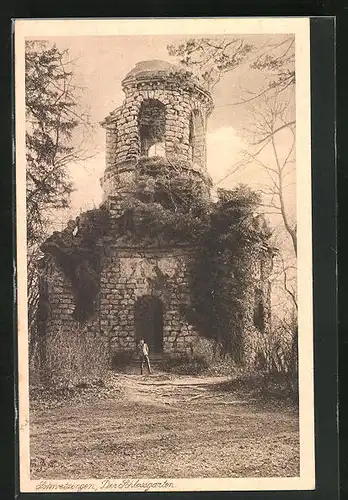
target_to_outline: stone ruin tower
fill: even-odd
[[[120,220],[124,214],[124,202],[133,198],[139,189],[137,174],[139,162],[151,156],[160,157],[162,162],[169,167],[178,165],[190,175],[196,176],[208,200],[210,196],[210,179],[207,172],[206,157],[206,140],[207,120],[213,108],[212,97],[202,83],[188,71],[164,61],[154,60],[139,63],[123,78],[122,85],[125,96],[123,104],[108,115],[102,123],[106,131],[106,166],[101,182],[103,193],[102,208],[106,210],[112,223]],[[125,239],[115,238],[111,230],[97,245],[101,256],[101,264],[98,274],[98,294],[94,313],[84,325],[92,333],[106,336],[112,354],[134,352],[138,341],[142,337],[146,339],[152,354],[161,357],[167,353],[190,351],[198,333],[187,320],[184,311],[190,300],[188,265],[195,250],[188,245],[160,245],[156,244],[140,245]],[[54,332],[58,327],[68,331],[75,321],[76,297],[72,284],[73,280],[67,278],[53,259],[47,260],[40,294],[49,304],[49,312],[45,318],[45,333]]]
[[[139,187],[137,183],[137,170],[140,159],[153,156],[158,157],[169,166],[179,162],[182,168],[199,179],[209,198],[209,178],[206,165],[206,135],[207,119],[213,108],[212,96],[191,73],[167,62],[155,60],[138,63],[122,81],[125,98],[123,104],[108,115],[102,124],[106,131],[106,167],[101,182],[103,193],[102,205],[109,215],[112,222],[120,219],[124,213],[123,202],[133,198]],[[188,322],[182,309],[189,302],[188,265],[193,250],[186,245],[155,245],[139,246],[126,240],[112,237],[112,231],[99,244],[102,255],[99,277],[99,291],[95,314],[84,324],[89,331],[107,336],[112,353],[133,352],[140,337],[145,338],[150,348],[152,355],[188,351],[198,334]],[[46,264],[41,294],[49,305],[49,313],[44,320],[46,333],[54,332],[57,328],[69,329],[72,324],[76,300],[71,282],[52,258]]]
[[[103,199],[112,217],[121,216],[122,201],[135,195],[137,187],[136,179],[138,160],[145,157],[159,156],[170,165],[176,161],[200,177],[209,197],[209,187],[206,163],[206,133],[207,119],[213,108],[212,96],[190,73],[165,61],[153,60],[140,62],[126,75],[122,82],[125,98],[123,104],[109,115],[102,123],[106,131],[106,167],[101,183],[103,190]],[[101,278],[101,294],[100,307],[101,327],[111,331],[111,343],[115,351],[134,349],[137,340],[143,336],[147,341],[153,354],[188,350],[197,334],[187,322],[181,309],[189,300],[187,265],[192,249],[177,246],[160,248],[155,245],[146,248],[126,247],[110,242],[109,249],[110,256],[106,259]]]

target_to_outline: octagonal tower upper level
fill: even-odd
[[[206,139],[207,119],[214,107],[211,95],[202,82],[188,70],[165,61],[152,60],[140,62],[126,75],[122,82],[125,98],[123,105],[110,113],[102,123],[106,131],[106,168],[102,183],[105,197],[115,194],[117,187],[116,177],[122,173],[133,169],[139,158],[149,156],[163,156],[169,161],[177,161],[198,172],[206,174]]]

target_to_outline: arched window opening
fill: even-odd
[[[139,132],[141,148],[141,156],[149,156],[150,148],[155,145],[158,145],[155,149],[157,156],[164,156],[164,150],[165,122],[165,106],[160,101],[153,99],[148,99],[143,102],[140,109],[138,121],[139,123]],[[151,156],[155,156],[153,148],[151,150]],[[159,147],[160,144],[162,148]]]
[[[253,319],[254,325],[260,332],[264,332],[265,330],[265,315],[264,300],[262,290],[256,288],[255,293],[254,311],[254,315]]]
[[[189,124],[189,145],[190,157],[193,162],[202,163],[204,156],[205,139],[204,138],[204,125],[203,118],[199,110],[194,110],[191,114]]]

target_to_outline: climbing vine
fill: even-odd
[[[142,158],[137,165],[137,190],[134,196],[124,202],[123,209],[133,215],[132,231],[135,238],[149,242],[154,240],[164,244],[179,242],[190,243],[200,239],[209,226],[209,214],[211,207],[206,183],[202,176],[178,163],[173,164],[162,158]]]
[[[74,221],[70,222],[65,230],[61,232],[56,232],[42,244],[41,248],[43,252],[53,257],[71,283],[74,295],[75,303],[75,309],[73,315],[74,319],[82,322],[92,315],[95,310],[95,301],[99,292],[99,279],[101,268],[101,261],[102,253],[99,245],[104,235],[108,233],[110,226],[110,220],[108,211],[104,208],[91,210],[84,213]]]
[[[130,243],[136,243],[144,246],[153,245],[183,244],[197,249],[189,267],[189,283],[191,294],[191,303],[185,307],[185,313],[189,322],[204,336],[216,340],[225,352],[231,353],[237,362],[243,362],[243,331],[246,312],[250,307],[250,298],[248,294],[253,287],[254,269],[262,260],[271,260],[272,250],[268,243],[270,233],[267,222],[256,212],[261,201],[258,194],[243,185],[231,190],[218,190],[218,201],[212,202],[209,196],[206,179],[178,162],[174,164],[164,158],[142,158],[138,163],[135,195],[123,201],[121,216],[112,223],[106,208],[86,212],[75,223],[71,223],[62,233],[54,233],[41,248],[53,256],[71,282],[75,297],[75,318],[82,321],[93,315],[95,302],[99,291],[102,251],[105,236],[114,240],[125,238]]]
[[[271,234],[266,221],[255,213],[261,200],[259,196],[248,188],[242,185],[231,191],[219,190],[218,195],[218,200],[213,206],[210,226],[204,237],[197,251],[197,256],[192,264],[190,278],[192,306],[186,311],[190,321],[195,324],[202,334],[217,341],[221,348],[223,353],[230,353],[237,363],[242,363],[244,354],[244,332],[246,316],[250,311],[254,297],[253,291],[255,284],[255,269],[263,261],[269,262],[272,258],[273,249],[269,246],[268,241]]]

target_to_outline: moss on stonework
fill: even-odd
[[[200,174],[186,168],[185,163],[171,161],[158,157],[140,159],[136,167],[136,195],[123,201],[123,212],[132,215],[132,233],[135,241],[141,241],[145,244],[150,244],[151,239],[159,244],[193,243],[200,238],[208,226],[209,222],[210,201],[209,196],[209,181]]]
[[[102,254],[100,245],[103,237],[108,231],[110,227],[110,219],[108,211],[104,208],[99,208],[82,213],[75,221],[70,221],[65,229],[60,232],[55,232],[42,244],[41,248],[43,252],[52,256],[55,260],[71,283],[73,291],[75,303],[75,310],[73,314],[74,319],[83,322],[95,312],[95,302],[99,292],[100,284],[100,280],[101,262]]]
[[[86,320],[95,313],[95,304],[99,293],[103,248],[108,242],[139,246],[175,247],[183,244],[194,250],[188,266],[189,303],[182,306],[188,322],[202,335],[218,342],[224,352],[232,354],[236,362],[242,362],[245,348],[244,336],[255,298],[254,290],[262,281],[267,282],[269,273],[256,277],[255,268],[270,269],[260,263],[272,261],[272,249],[269,244],[270,233],[266,220],[256,212],[261,200],[258,194],[243,185],[233,190],[218,190],[218,202],[212,202],[207,195],[207,185],[203,176],[186,169],[182,165],[154,157],[138,161],[136,180],[136,195],[122,201],[121,217],[111,219],[107,208],[101,208],[83,213],[77,223],[70,223],[64,231],[52,235],[42,246],[43,251],[51,254],[69,279],[73,288],[75,304],[74,317],[80,321]],[[153,286],[166,289],[165,276],[158,272]],[[269,299],[259,291],[258,302],[258,312],[266,310],[262,302]],[[266,317],[259,318],[260,335],[267,330]]]
[[[189,322],[193,323],[201,334],[218,342],[223,352],[231,354],[235,362],[243,364],[245,360],[245,339],[248,328],[250,312],[254,307],[255,287],[268,285],[269,273],[264,271],[271,268],[261,264],[271,262],[275,249],[269,245],[270,231],[266,221],[262,216],[255,214],[260,202],[259,194],[242,185],[233,190],[219,190],[217,202],[212,205],[209,229],[204,234],[195,259],[192,263],[190,271],[190,284],[192,303],[186,312]],[[266,318],[262,319],[261,335],[267,331]],[[268,296],[261,294],[264,302],[268,301]]]

